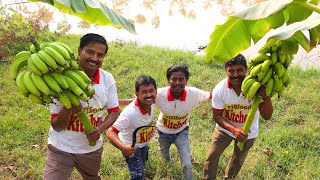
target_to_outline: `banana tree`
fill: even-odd
[[[67,13],[78,17],[90,24],[95,24],[105,26],[112,26],[116,28],[122,28],[134,34],[136,33],[134,25],[128,21],[122,16],[118,14],[111,9],[95,0],[28,0],[31,2],[41,2],[49,4],[53,6],[63,13]]]
[[[210,37],[210,42],[205,50],[207,63],[215,62],[220,63],[224,62],[234,57],[251,46],[251,42],[256,43],[268,33],[272,29],[280,30],[271,36],[260,50],[258,55],[249,61],[248,70],[249,73],[243,82],[241,88],[244,95],[250,100],[254,100],[243,128],[244,133],[248,133],[255,113],[262,98],[255,94],[261,85],[266,85],[266,95],[271,96],[278,94],[278,97],[283,95],[284,90],[291,81],[286,71],[290,64],[294,54],[296,54],[300,45],[305,51],[309,52],[319,44],[320,38],[320,18],[312,16],[313,12],[320,13],[320,8],[318,5],[318,0],[269,0],[253,5],[242,11],[229,16],[224,24],[216,26]],[[244,144],[240,141],[237,146],[242,150]]]

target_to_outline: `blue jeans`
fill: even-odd
[[[127,163],[130,174],[130,179],[133,180],[143,180],[144,178],[145,173],[144,172],[144,167],[145,163],[148,159],[148,154],[149,146],[147,145],[145,146],[137,149],[133,156],[129,157],[128,156],[124,156],[126,159],[126,163]]]
[[[182,165],[184,178],[185,180],[189,180],[193,179],[192,166],[190,150],[190,147],[188,138],[189,130],[187,126],[184,130],[175,134],[170,134],[162,133],[162,132],[158,130],[159,137],[158,140],[160,145],[160,149],[162,157],[166,160],[171,160],[170,149],[171,144],[175,144],[179,153],[180,159]]]

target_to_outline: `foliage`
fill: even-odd
[[[319,164],[320,160],[319,149],[320,136],[319,111],[319,93],[313,89],[318,89],[320,82],[320,71],[316,69],[304,71],[297,67],[291,66],[288,71],[293,81],[280,99],[273,97],[274,106],[275,110],[272,119],[268,121],[261,121],[259,136],[254,146],[250,152],[239,175],[239,179],[315,179],[320,176]],[[0,78],[0,85],[0,136],[0,179],[42,179],[45,162],[46,147],[49,128],[49,110],[47,106],[36,105],[18,93],[11,78]],[[165,74],[168,67],[174,64],[183,63],[187,64],[191,73],[188,85],[211,91],[216,84],[225,77],[225,71],[221,65],[213,64],[207,64],[203,62],[204,57],[194,55],[188,52],[158,48],[150,46],[139,47],[133,43],[110,42],[110,47],[103,68],[112,73],[116,80],[119,98],[125,99],[133,97],[134,83],[139,74],[148,74],[156,79],[159,87],[167,86]],[[190,125],[190,135],[191,153],[195,160],[193,164],[195,180],[202,179],[203,165],[215,126],[211,118],[211,102],[204,102],[193,110]],[[160,159],[159,145],[156,138],[152,140],[146,171],[149,178],[156,179],[182,179],[182,174],[179,156],[175,147],[171,148],[173,160],[168,163]],[[129,179],[128,169],[119,151],[105,140],[102,163],[100,173],[103,179]],[[58,35],[48,33],[39,37],[38,42],[50,40],[61,41],[69,44],[75,53],[79,42],[80,35]],[[220,158],[218,179],[222,179],[224,170],[229,160],[233,147],[233,143]],[[7,77],[9,70],[9,65],[0,65],[0,77]],[[72,179],[81,179],[79,174],[75,170],[72,175]],[[159,114],[157,108],[155,116]]]
[[[81,0],[76,1],[70,0],[61,1],[55,0],[51,1],[45,0],[39,0],[40,2],[47,3],[53,6],[63,13],[67,13],[76,16],[89,23],[90,24],[96,24],[106,26],[112,26],[118,28],[123,28],[127,30],[132,33],[136,33],[135,30],[134,25],[129,22],[123,17],[120,15],[116,13],[111,9],[104,5],[96,1],[92,0],[85,0],[87,1]],[[28,0],[31,1],[33,0]]]
[[[317,6],[318,2],[317,0],[305,1],[300,2],[300,0],[285,0],[281,1],[273,0],[269,0],[252,6],[242,11],[232,15],[228,18],[224,24],[216,26],[210,37],[210,42],[205,51],[206,53],[206,62],[216,61],[219,63],[226,61],[240,53],[251,46],[251,39],[256,43],[272,29],[280,28],[285,22],[287,25],[302,21],[306,19],[311,15],[313,11],[320,13],[319,7]],[[315,26],[319,24],[315,24]]]

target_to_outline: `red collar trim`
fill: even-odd
[[[231,83],[228,77],[227,82],[227,87],[230,89],[232,89]]]
[[[99,84],[100,76],[100,70],[98,69],[95,74],[92,81],[93,84]]]
[[[138,109],[139,108],[142,115],[146,115],[147,113],[147,111],[146,113],[142,107],[141,107],[139,103],[138,98],[135,98],[135,102],[134,102],[137,107],[138,105]]]
[[[173,96],[172,92],[170,88],[170,86],[167,92],[167,95],[168,101],[174,101],[175,99]],[[180,98],[179,101],[186,101],[186,99],[187,91],[184,89]]]

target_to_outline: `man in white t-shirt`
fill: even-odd
[[[100,69],[104,58],[108,50],[108,46],[105,38],[97,34],[90,33],[83,36],[80,41],[80,47],[78,48],[79,64],[80,68],[91,78],[95,92],[94,96],[87,102],[81,101],[81,106],[76,107],[74,106],[70,109],[65,108],[57,99],[50,105],[51,121],[51,125],[49,133],[48,142],[46,162],[44,173],[44,179],[49,180],[68,179],[75,167],[84,179],[100,179],[98,174],[101,162],[101,157],[103,149],[102,145],[103,143],[101,134],[112,125],[118,116],[119,105],[115,80],[112,75],[104,70]],[[75,114],[82,110],[89,116],[94,127],[93,131],[86,132],[82,124]],[[96,146],[89,146],[88,141],[96,142]],[[106,116],[106,110],[108,113]]]
[[[248,101],[243,95],[241,91],[241,85],[246,75],[247,69],[246,59],[240,53],[239,55],[231,59],[225,63],[225,68],[227,77],[215,86],[213,90],[212,106],[213,112],[213,118],[216,123],[216,127],[213,135],[212,140],[204,166],[204,179],[216,179],[218,164],[220,156],[234,139],[234,149],[232,157],[229,162],[224,175],[224,179],[234,179],[240,170],[245,160],[250,148],[252,147],[258,134],[259,122],[259,114],[263,118],[267,120],[271,118],[273,112],[273,108],[271,98],[265,95],[265,86],[260,87],[258,93],[263,99],[259,106],[259,109],[256,113],[250,129],[249,134],[244,133],[242,129],[245,122],[252,103],[252,101]],[[242,152],[237,145],[238,140],[244,142],[244,147]]]
[[[171,144],[175,144],[178,150],[183,170],[184,179],[188,180],[193,179],[191,156],[190,151],[190,147],[188,138],[189,130],[189,122],[192,109],[201,102],[211,100],[211,93],[194,87],[190,87],[186,86],[189,78],[189,72],[187,67],[184,63],[179,65],[172,66],[167,69],[167,75],[168,87],[160,88],[158,89],[158,93],[156,99],[156,104],[159,108],[160,112],[157,122],[157,126],[159,137],[158,139],[160,147],[161,154],[164,159],[171,160],[170,149]]]
[[[135,94],[136,98],[127,106],[123,110],[118,118],[112,126],[107,130],[106,136],[111,143],[122,152],[128,166],[130,173],[130,179],[139,180],[143,180],[145,175],[144,170],[144,165],[148,158],[148,145],[153,135],[155,130],[152,126],[153,122],[154,108],[154,104],[157,93],[156,81],[152,77],[144,75],[140,75],[135,84]],[[138,130],[135,135],[137,138],[133,140],[133,135],[136,129],[143,126],[148,126]],[[135,145],[132,141],[136,141]]]

